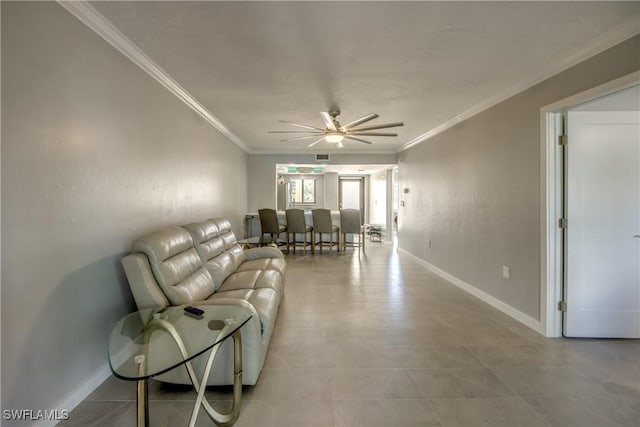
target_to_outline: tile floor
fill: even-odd
[[[368,244],[365,256],[351,250],[343,254],[289,255],[286,296],[281,306],[276,328],[258,385],[244,388],[242,411],[236,426],[381,426],[398,427],[421,426],[574,426],[579,427],[640,426],[640,340],[588,340],[546,339],[484,303],[435,276],[413,260],[394,251],[391,244]],[[135,384],[110,378],[73,411],[65,426],[135,426]],[[151,426],[186,426],[195,393],[188,388],[150,382]],[[217,406],[229,405],[230,388],[209,388],[207,396]],[[199,414],[198,425],[212,425],[204,413]]]

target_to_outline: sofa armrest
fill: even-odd
[[[249,260],[268,258],[282,258],[284,257],[282,253],[279,249],[272,247],[264,246],[266,247],[261,247],[246,249],[244,252],[246,259]]]
[[[153,275],[149,262],[145,255],[138,253],[134,253],[122,258],[121,261],[135,301],[138,309],[141,310],[146,308],[161,307],[171,305],[169,301],[161,290]]]

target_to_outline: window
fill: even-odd
[[[297,178],[295,179],[291,179],[291,185],[290,189],[291,195],[291,200],[293,204],[316,204],[316,180],[312,178],[312,179]]]

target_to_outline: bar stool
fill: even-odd
[[[258,211],[260,219],[261,227],[261,238],[264,237],[264,234],[269,234],[276,244],[280,247],[279,235],[287,231],[287,226],[279,223],[276,211],[272,209],[265,208]],[[286,244],[288,250],[288,232],[286,236],[287,240]]]
[[[340,252],[340,227],[332,224],[331,213],[329,209],[314,209],[312,212],[313,225],[315,233],[319,234],[319,239],[316,241],[315,246],[320,246],[320,250],[323,251],[323,244],[328,244],[330,252],[335,245]],[[323,241],[323,234],[329,234],[329,241]],[[334,241],[334,233],[336,238]]]
[[[343,250],[346,250],[347,243],[346,234],[353,234],[354,241],[348,244],[355,247],[362,247],[363,253],[365,249],[364,228],[361,223],[360,209],[342,209],[340,211],[342,242]],[[358,237],[358,241],[356,244],[355,240],[356,234]]]
[[[288,209],[285,211],[287,224],[287,247],[289,251],[292,244],[295,252],[295,249],[300,243],[303,247],[303,252],[306,256],[306,247],[310,245],[312,253],[314,253],[314,228],[306,223],[304,212],[302,209]],[[297,241],[296,239],[296,234],[303,234],[303,241]],[[293,242],[290,238],[290,234],[293,234]],[[310,241],[307,240],[307,235],[310,235]]]

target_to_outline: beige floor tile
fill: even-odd
[[[334,367],[336,362],[330,359],[326,344],[311,344],[304,345],[292,344],[279,346],[275,345],[270,346],[266,359],[264,367],[267,368],[327,368]]]
[[[393,350],[397,354],[403,368],[421,368],[425,369],[444,368],[467,368],[482,367],[482,364],[465,346],[393,346]]]
[[[331,397],[331,391],[330,370],[318,368],[302,368],[276,369],[266,368],[262,370],[258,383],[254,386],[247,388],[243,395],[243,400],[277,400],[288,401],[293,404],[294,401],[305,400],[329,400]]]
[[[292,403],[291,401],[266,401],[252,400],[243,402],[242,409],[238,420],[235,426],[240,427],[250,426],[261,427],[269,427],[273,426],[282,427],[305,427],[309,426],[320,427],[325,427],[334,426],[334,419],[331,401],[296,401]]]
[[[333,407],[336,427],[401,427],[436,426],[440,425],[428,401],[424,400],[379,400],[345,401],[334,401]]]
[[[489,370],[485,368],[460,369],[458,368],[449,368],[445,369],[435,369],[411,370],[411,375],[415,380],[427,399],[461,398],[487,398],[512,396],[513,392],[503,383]]]
[[[500,379],[519,395],[526,397],[553,396],[567,394],[591,394],[606,393],[605,389],[600,381],[590,376],[589,373],[572,366],[553,367],[525,366],[527,367],[505,368],[500,367],[491,369]]]
[[[561,366],[566,365],[565,360],[557,353],[549,350],[541,346],[525,344],[523,345],[499,344],[491,345],[471,345],[467,346],[471,353],[487,367],[507,367],[530,366]]]
[[[598,427],[637,427],[640,423],[640,400],[636,397],[605,394],[597,394],[595,395],[577,395],[539,398],[526,398],[525,401],[537,412],[553,426]]]
[[[331,399],[336,400],[390,399],[420,399],[425,397],[407,369],[336,369],[331,372]]]
[[[520,399],[515,397],[507,398],[475,399],[447,399],[429,400],[442,426],[449,427],[481,427],[485,426],[500,427],[541,427],[550,425]]]

